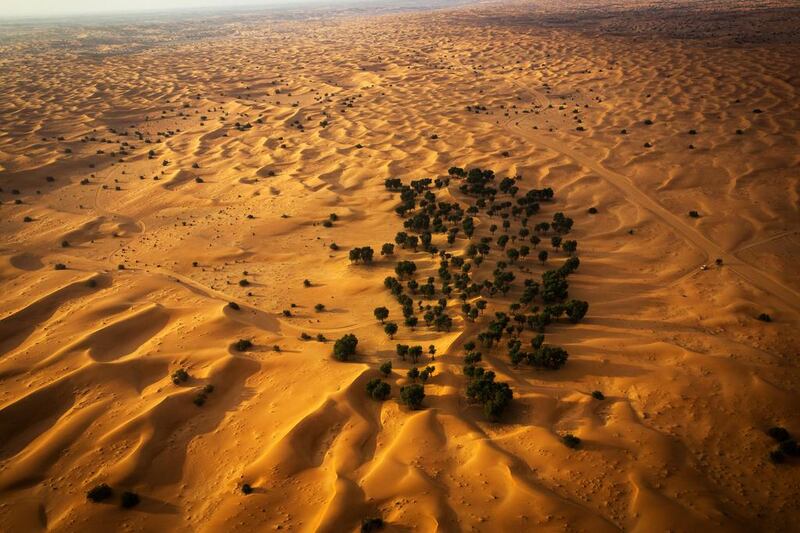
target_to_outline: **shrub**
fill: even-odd
[[[246,351],[252,348],[254,344],[250,340],[246,339],[239,339],[234,346],[237,351],[242,352]]]
[[[407,376],[410,380],[415,381],[420,375],[420,373],[417,367],[413,367],[407,372]]]
[[[570,448],[574,449],[578,447],[581,443],[581,439],[569,433],[564,435],[561,439],[563,444]]]
[[[392,370],[392,362],[390,361],[386,361],[380,365],[379,370],[384,376],[385,377],[387,377],[391,374]]]
[[[324,311],[326,305],[319,303],[315,305],[315,311],[320,312]]]
[[[319,342],[326,342],[327,340],[327,338],[322,334],[320,333],[316,335],[316,340]]]
[[[390,385],[378,378],[377,378],[367,382],[366,388],[368,395],[373,399],[377,401],[385,401],[389,397],[391,390]]]
[[[467,397],[470,401],[482,404],[487,418],[493,421],[497,421],[508,406],[513,398],[513,394],[511,389],[507,383],[503,383],[495,382],[495,374],[491,371],[485,371],[483,368],[466,365],[465,372],[470,378],[466,392]]]
[[[790,433],[785,428],[781,427],[771,427],[766,432],[768,436],[769,436],[778,442],[782,442],[790,439]]]
[[[382,529],[384,526],[384,521],[380,518],[366,518],[362,520],[361,529],[361,533],[370,533]]]
[[[174,384],[178,385],[187,381],[190,377],[188,373],[183,369],[179,369],[171,374],[171,379]]]
[[[689,212],[689,216],[692,218],[699,218],[700,216],[697,210],[692,210],[690,211]]]
[[[407,386],[401,387],[400,391],[401,401],[411,409],[414,410],[418,410],[421,406],[423,400],[425,396],[423,384],[413,384]]]
[[[134,507],[140,503],[140,499],[139,495],[134,492],[128,491],[124,491],[121,496],[121,506],[124,508],[130,508]]]
[[[245,495],[250,495],[253,491],[253,489],[250,484],[246,483],[242,485],[241,490]]]
[[[240,286],[245,287],[250,285],[250,282],[246,279],[241,279],[238,283]]]
[[[604,394],[601,391],[597,390],[596,390],[591,393],[591,395],[592,397],[598,400],[604,400],[605,398]]]
[[[113,491],[111,487],[104,483],[94,487],[87,492],[87,499],[93,502],[100,502],[105,500],[109,498],[113,495]]]
[[[759,321],[766,322],[771,322],[772,320],[770,315],[765,313],[760,313],[757,318]]]
[[[591,207],[588,209],[588,213],[591,214],[596,214],[598,213],[598,209],[595,207]]]
[[[388,335],[391,340],[396,333],[397,333],[398,329],[398,328],[397,324],[393,322],[389,322],[384,325],[384,332]]]
[[[57,270],[64,270],[66,269],[66,265],[62,263],[58,263],[54,265],[54,269]]]
[[[206,401],[207,397],[205,394],[201,393],[198,393],[193,400],[193,402],[196,406],[200,407],[204,405]]]
[[[229,308],[236,311],[240,310],[240,306],[235,302],[229,302],[228,305]]]
[[[310,280],[306,279],[303,282],[304,287],[306,287],[307,288],[312,286],[312,284]]]
[[[338,360],[343,361],[347,361],[356,353],[356,349],[358,342],[358,340],[356,336],[352,334],[346,334],[337,340],[334,345],[334,357]]]

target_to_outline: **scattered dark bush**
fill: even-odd
[[[87,492],[87,499],[93,502],[100,502],[108,499],[113,496],[113,491],[111,487],[104,483],[94,487]]]
[[[380,518],[366,518],[362,520],[361,529],[361,533],[370,533],[382,529],[384,526],[384,521]]]
[[[598,400],[604,400],[605,398],[604,394],[601,391],[597,390],[596,390],[591,393],[591,395],[592,397]]]
[[[178,369],[171,374],[171,379],[174,384],[178,385],[187,381],[190,377],[188,373],[183,369]]]
[[[570,448],[574,449],[578,447],[581,443],[581,439],[569,433],[564,435],[561,439],[563,444]]]
[[[236,342],[234,346],[237,351],[242,352],[246,351],[252,348],[253,344],[250,340],[246,339],[241,339]]]

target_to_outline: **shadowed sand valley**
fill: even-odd
[[[800,437],[800,270],[800,10],[793,2],[560,2],[539,0],[419,9],[296,9],[101,21],[0,23],[0,515],[0,531],[359,531],[365,518],[381,518],[387,531],[792,531],[799,526],[800,462],[786,438],[768,434],[776,426]],[[525,293],[522,281],[567,264],[576,256],[581,266],[569,274],[569,298],[589,302],[588,313],[574,325],[563,317],[547,325],[546,341],[570,354],[564,367],[549,370],[516,361],[509,338],[535,342],[528,327],[481,347],[480,366],[511,387],[513,398],[497,420],[467,396],[470,344]],[[434,232],[432,244],[410,245],[400,239],[426,201],[432,209],[456,209],[458,232]],[[499,206],[469,210],[481,195],[466,188],[468,170],[492,169]],[[420,410],[402,403],[400,390],[416,380],[407,371],[433,365]],[[400,277],[420,323],[410,326],[387,278]],[[345,362],[334,358],[334,341],[350,333],[358,338],[357,352]],[[558,212],[575,222],[562,239],[577,241],[576,252],[561,244],[562,231],[533,225],[558,220]],[[515,251],[531,233],[542,237],[519,258],[494,244],[504,233]],[[528,228],[511,206],[528,194],[538,200]],[[377,378],[390,385],[389,399],[376,402],[364,389]],[[115,495],[99,504],[87,500],[87,491],[105,482]],[[397,355],[397,344],[425,347],[419,362]],[[386,330],[374,313],[384,305],[398,331]],[[475,262],[478,238],[494,239],[490,253]],[[472,293],[457,284],[467,273],[482,286]],[[123,491],[138,494],[137,505],[119,508]],[[409,213],[398,208],[423,178]],[[437,310],[444,278],[455,287]],[[504,270],[517,278],[510,289],[497,279]],[[417,273],[404,279],[402,261],[413,261]],[[376,254],[367,262],[353,250],[369,246]],[[452,254],[445,266],[430,245]]]

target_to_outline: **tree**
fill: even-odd
[[[381,250],[381,254],[382,256],[387,255],[393,255],[394,251],[394,244],[390,243],[384,243],[382,246]]]
[[[401,401],[411,409],[414,410],[418,410],[421,406],[423,400],[425,396],[423,384],[412,384],[407,386],[401,387],[400,391]]]
[[[565,311],[571,322],[576,323],[580,321],[585,315],[588,310],[589,305],[588,302],[579,300],[571,299],[565,306]]]
[[[408,354],[411,358],[414,363],[416,364],[421,356],[422,356],[423,350],[422,346],[417,345],[409,347]]]
[[[356,349],[358,342],[358,340],[356,336],[352,334],[346,334],[337,340],[334,345],[334,357],[338,360],[343,361],[347,361],[356,353]]]
[[[413,367],[407,371],[407,376],[410,380],[415,381],[420,376],[420,372],[417,367]]]
[[[396,323],[391,322],[384,324],[384,332],[388,335],[390,339],[393,339],[393,336],[397,333],[398,329],[398,327]]]
[[[569,253],[570,254],[574,253],[577,249],[577,241],[575,240],[565,240],[562,244],[561,248],[565,252]]]
[[[552,237],[551,238],[551,244],[554,249],[558,249],[561,246],[562,242],[562,237],[560,236],[554,236]]]
[[[563,348],[549,345],[543,345],[536,353],[533,358],[533,362],[534,366],[545,369],[556,370],[561,368],[567,362],[568,354]]]
[[[399,357],[403,360],[405,360],[407,355],[408,355],[410,347],[408,345],[398,344],[396,346],[396,352]]]
[[[412,261],[400,261],[395,268],[395,272],[397,273],[398,277],[402,279],[408,276],[413,275],[416,270],[416,264]]]
[[[538,258],[541,263],[545,263],[547,261],[549,253],[545,250],[540,250],[538,254]]]
[[[386,361],[380,365],[379,370],[384,376],[385,377],[387,377],[391,374],[392,370],[392,362],[390,361]]]
[[[389,312],[388,308],[382,306],[374,308],[374,317],[378,320],[383,324],[385,320],[389,316]]]
[[[378,378],[368,381],[366,387],[366,391],[371,398],[377,401],[384,401],[389,397],[391,390],[390,385]]]

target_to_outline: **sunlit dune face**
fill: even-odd
[[[254,10],[6,24],[0,42],[0,485],[0,530],[295,531],[789,530],[797,519],[798,346],[800,225],[798,166],[798,11],[788,3],[535,2],[490,5],[341,5]]]

